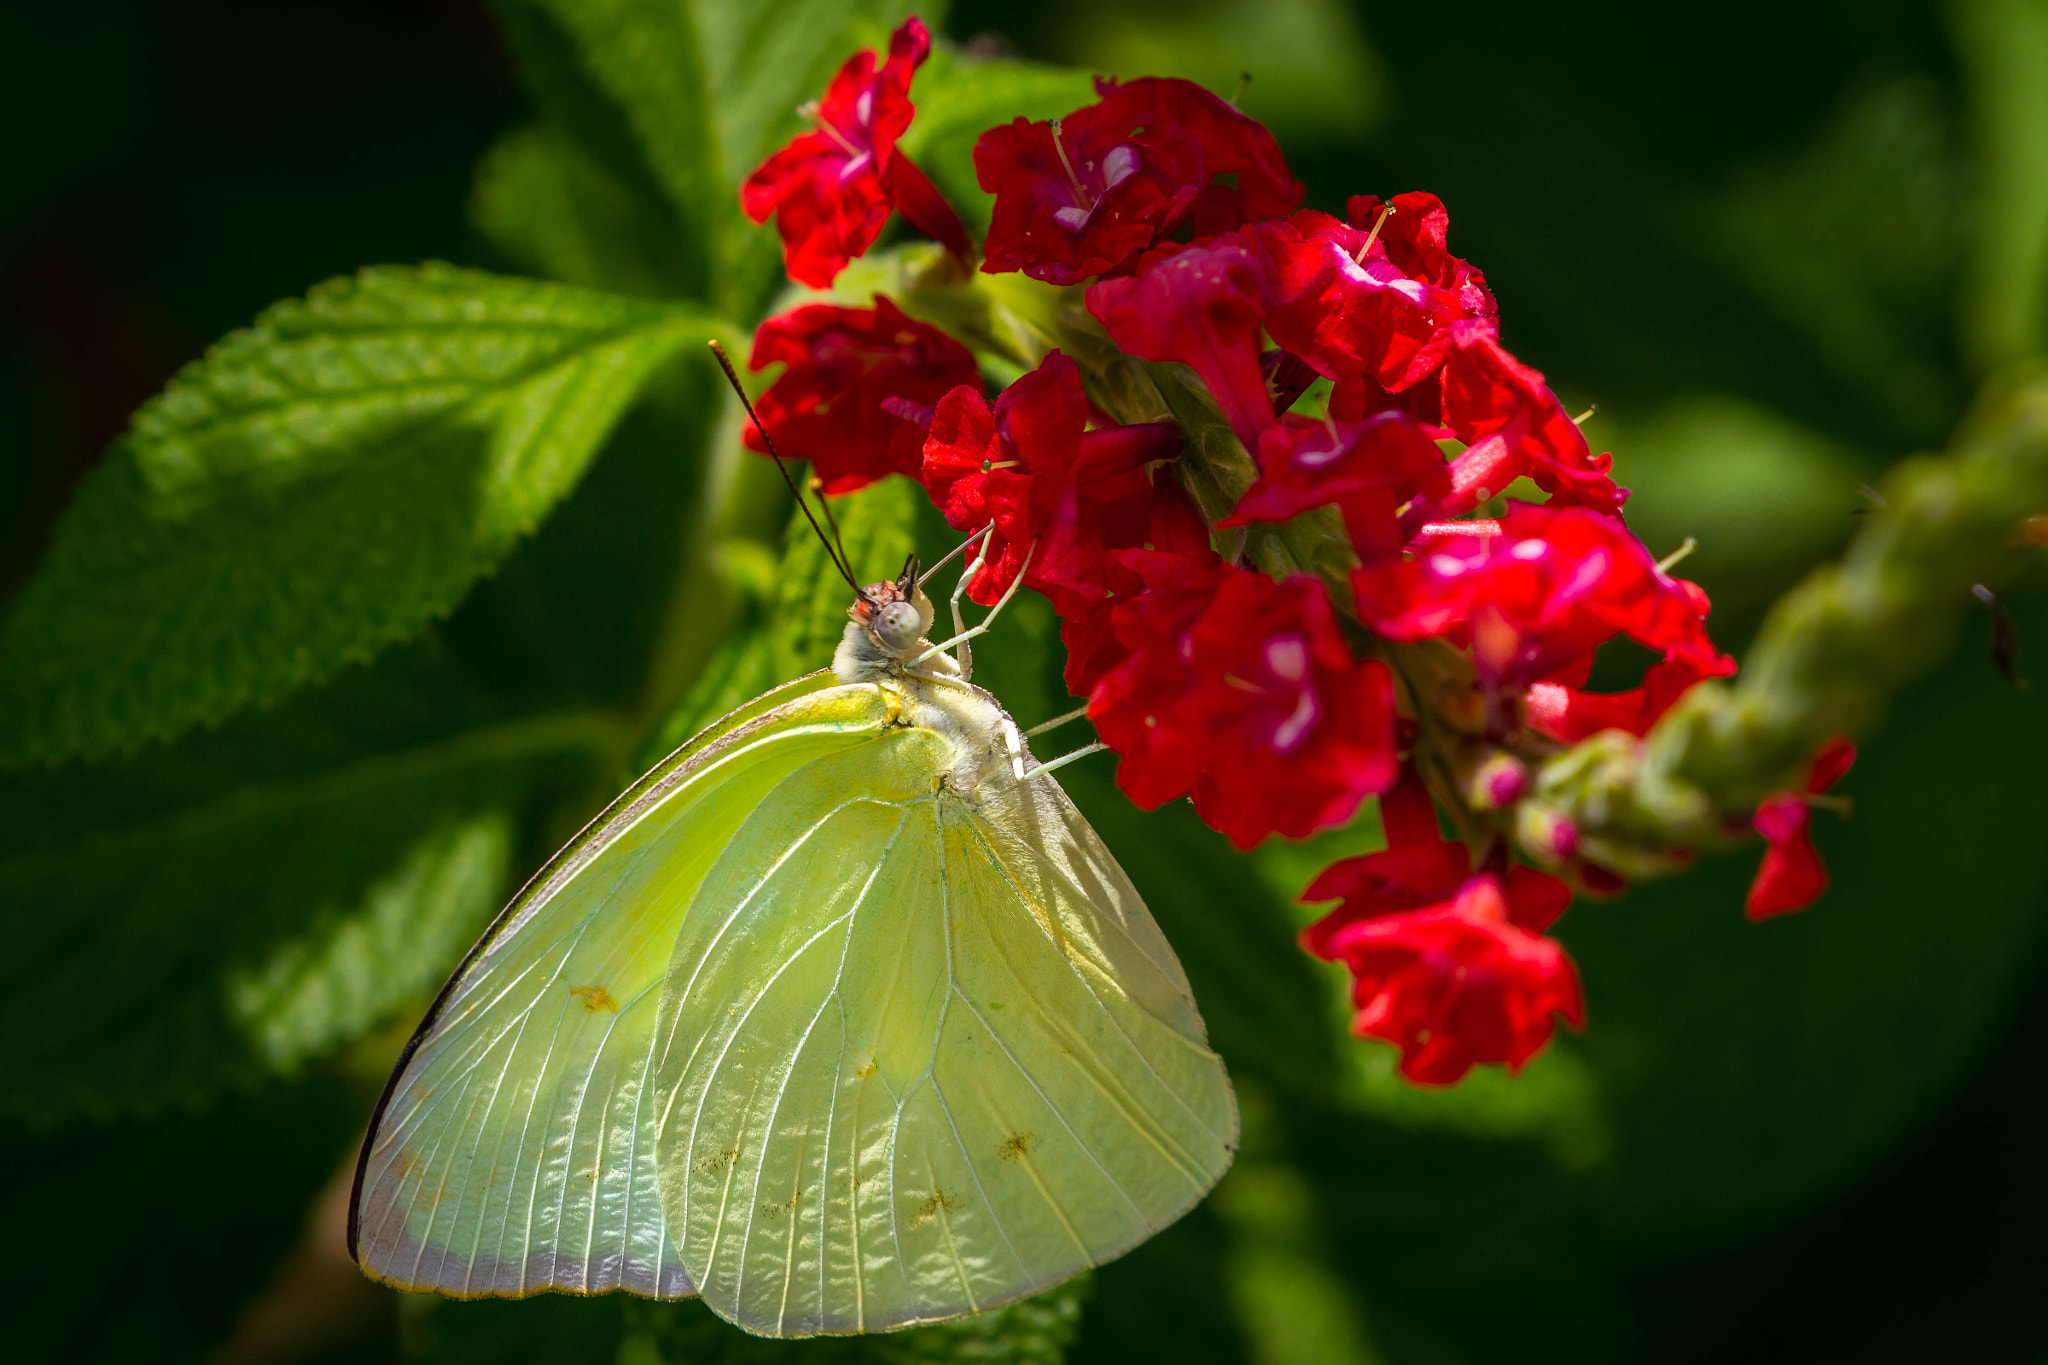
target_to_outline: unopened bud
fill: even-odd
[[[1482,751],[1477,755],[1478,761],[1463,778],[1464,797],[1469,807],[1480,811],[1497,810],[1512,805],[1526,794],[1530,786],[1530,775],[1526,766],[1512,754],[1500,750]]]
[[[1554,867],[1569,861],[1576,854],[1579,844],[1579,831],[1576,823],[1559,809],[1544,802],[1529,799],[1519,804],[1516,810],[1516,838],[1521,847],[1537,861]]]

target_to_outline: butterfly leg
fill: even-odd
[[[987,532],[982,535],[980,547],[964,569],[950,601],[951,616],[958,642],[956,658],[962,680],[972,679],[971,647],[967,628],[965,624],[961,603],[970,583],[985,561],[987,550],[994,529],[993,522]]]
[[[1088,709],[1087,704],[1083,705],[1046,721],[1025,731],[1026,737],[1035,736],[1085,716]]]
[[[1015,595],[1021,586],[1035,549],[1035,544],[1026,554],[1015,579],[995,605],[991,607],[980,623],[959,633],[953,638],[938,643],[903,664],[907,668],[913,668],[930,658],[987,632],[994,621]]]
[[[1106,750],[1109,746],[1099,741],[1085,746],[1059,758],[1038,765],[1030,770],[1024,775],[1026,779],[1039,777],[1087,756]]]

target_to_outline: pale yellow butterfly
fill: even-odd
[[[464,1297],[626,1291],[665,1299],[697,1295],[746,1331],[775,1337],[886,1330],[996,1308],[1120,1255],[1187,1212],[1224,1173],[1237,1143],[1236,1103],[1176,957],[1126,876],[1064,792],[995,698],[970,682],[968,643],[989,621],[932,646],[933,609],[911,564],[898,581],[861,588],[832,667],[779,686],[714,723],[630,788],[533,878],[460,965],[409,1044],[379,1104],[358,1163],[349,1244],[366,1273],[396,1287]]]

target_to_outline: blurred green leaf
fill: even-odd
[[[1315,1209],[1316,1192],[1299,1169],[1272,1154],[1258,1151],[1253,1137],[1212,1197],[1213,1207],[1232,1235],[1226,1262],[1232,1308],[1241,1324],[1256,1365],[1378,1365],[1384,1358],[1374,1347],[1355,1296],[1331,1267],[1329,1248],[1323,1245]]]
[[[473,939],[498,902],[510,861],[512,832],[506,811],[494,811],[426,831],[387,875],[367,888],[359,908],[316,933],[285,943],[261,963],[232,973],[227,983],[228,1008],[267,1066],[282,1073],[363,1034],[392,1016],[396,1008],[430,994]]]
[[[1308,145],[1358,139],[1382,121],[1390,95],[1387,77],[1353,7],[1334,0],[1142,0],[1105,9],[1073,28],[1064,56],[1092,69],[1124,77],[1167,76],[1190,79],[1241,105],[1246,113],[1270,126],[1284,146],[1306,151]]]
[[[1592,429],[1616,448],[1616,477],[1633,490],[1628,510],[1631,528],[1660,556],[1676,550],[1688,536],[1697,539],[1697,551],[1684,562],[1683,575],[1706,586],[1714,604],[1715,636],[1728,648],[1747,630],[1782,587],[1814,562],[1839,548],[1857,524],[1856,511],[1871,506],[1855,489],[1859,479],[1876,476],[1875,462],[1775,413],[1725,395],[1704,395],[1674,401],[1638,422],[1613,421],[1603,412]]]
[[[801,510],[791,515],[774,608],[775,681],[783,681],[828,665],[843,634],[853,593]],[[896,578],[915,548],[919,505],[927,501],[923,488],[906,478],[891,476],[844,497],[830,499],[849,563],[859,584]],[[934,629],[952,633],[943,623],[945,608],[939,607],[942,624]],[[809,498],[815,514],[820,500]]]
[[[15,1175],[0,1213],[0,1272],[10,1286],[8,1354],[33,1360],[197,1362],[209,1359],[230,1336],[242,1305],[266,1288],[286,1251],[302,1234],[309,1204],[355,1144],[361,1098],[327,1077],[269,1088],[259,1095],[234,1098],[205,1115],[40,1134],[0,1127],[0,1158]],[[57,1249],[86,1235],[96,1239],[117,1259],[151,1246],[175,1246],[175,1263],[160,1273],[138,1274],[112,1294],[103,1276],[80,1273],[78,1256]]]
[[[689,263],[682,258],[672,217],[658,204],[650,205],[555,125],[540,122],[504,135],[479,165],[470,203],[471,219],[512,265],[540,276],[583,287],[648,298],[686,295],[693,287]]]
[[[291,706],[132,762],[0,778],[8,835],[0,841],[0,918],[10,945],[0,985],[0,1112],[28,1124],[201,1103],[227,1088],[289,1070],[382,1024],[429,993],[499,903],[513,854],[511,832],[538,792],[607,764],[619,741],[614,723],[584,712],[475,723],[480,713],[453,689],[435,706],[444,726],[395,719],[413,707],[417,649],[296,700]],[[389,717],[352,736],[348,719],[381,703]]]
[[[1974,127],[1979,197],[1974,257],[1959,313],[1964,350],[1980,373],[2040,351],[2048,342],[2048,31],[2048,10],[2030,0],[1960,0],[1947,8],[1956,54],[1968,77]]]
[[[571,488],[651,371],[714,326],[701,312],[431,265],[369,270],[273,308],[250,330],[230,336],[137,415],[132,436],[85,485],[0,640],[0,759],[47,759],[120,750],[269,701],[410,634],[454,605]]]
[[[712,364],[676,363],[651,376],[639,403],[623,418],[582,480],[529,539],[521,542],[492,575],[478,583],[438,635],[473,677],[487,679],[498,695],[516,695],[536,709],[595,705],[616,710],[645,726],[673,699],[660,655],[669,633],[686,632],[708,654],[726,620],[721,599],[707,600],[702,584],[709,429],[720,411],[723,383]]]
[[[1681,216],[1682,232],[1750,289],[1761,308],[1810,338],[1815,359],[1895,428],[1931,442],[1942,439],[1961,409],[1965,390],[1954,368],[1951,313],[1965,225],[1954,208],[1968,193],[1942,91],[1929,77],[1907,76],[1856,90],[1806,149],[1745,167],[1714,198]]]
[[[754,623],[742,627],[727,638],[712,655],[684,698],[663,724],[642,756],[643,767],[650,767],[713,722],[785,680],[776,675],[774,638],[763,623]]]

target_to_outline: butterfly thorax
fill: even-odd
[[[836,677],[845,684],[873,683],[884,689],[897,704],[896,724],[928,730],[943,736],[951,746],[956,760],[941,776],[944,787],[967,799],[983,800],[1020,780],[1034,761],[1020,731],[993,695],[967,681],[952,656],[934,650],[928,636],[935,614],[929,599],[906,574],[905,580],[867,585],[857,596],[831,666]]]

